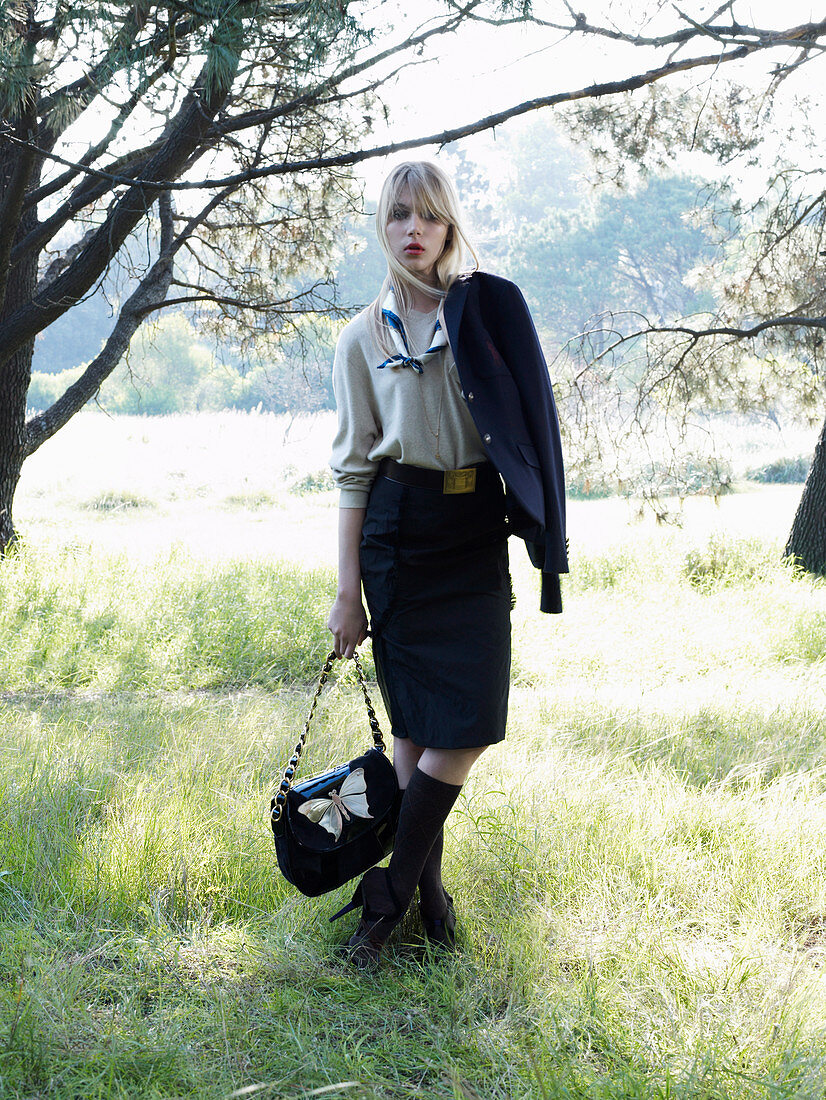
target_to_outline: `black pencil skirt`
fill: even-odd
[[[511,657],[511,596],[503,486],[493,466],[481,467],[475,493],[444,495],[440,490],[402,484],[381,475],[373,484],[366,511],[360,553],[362,580],[371,621],[372,645],[378,681],[395,737],[406,738],[421,747],[464,748],[494,744],[505,738]]]

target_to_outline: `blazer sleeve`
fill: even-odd
[[[498,308],[490,309],[492,336],[510,371],[518,391],[524,418],[541,466],[545,509],[545,526],[522,531],[533,566],[542,571],[541,611],[561,612],[559,573],[568,572],[564,471],[559,422],[548,370],[537,332],[524,296],[515,284],[501,280]]]
[[[464,389],[473,405],[471,413],[489,454],[506,482],[506,502],[512,533],[525,540],[532,563],[542,572],[541,611],[561,612],[559,574],[568,571],[565,525],[564,471],[558,419],[546,363],[527,303],[518,288],[508,280],[483,272],[476,272],[457,281],[448,294],[443,313]]]

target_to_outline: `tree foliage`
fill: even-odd
[[[746,5],[729,0],[707,18],[692,10],[647,5],[644,13],[613,3],[603,24],[578,16],[581,32],[647,50],[670,51],[671,59],[686,58],[699,34],[718,45],[718,70],[702,85],[682,77],[648,86],[642,94],[579,102],[565,113],[569,128],[590,146],[600,178],[628,185],[654,171],[688,161],[701,164],[719,181],[705,205],[705,224],[718,246],[697,268],[693,284],[708,289],[706,301],[680,319],[664,316],[651,303],[634,317],[595,316],[573,376],[581,452],[604,466],[608,454],[642,455],[656,495],[658,474],[665,489],[689,488],[693,474],[690,458],[692,433],[711,409],[733,409],[772,416],[778,408],[791,407],[823,422],[823,331],[826,325],[824,225],[826,221],[826,161],[823,154],[822,60],[826,21],[780,24],[771,29],[748,22]],[[826,572],[826,427],[825,423],[785,552],[809,570]],[[789,51],[769,68],[755,65],[754,53],[769,43]],[[652,451],[653,427],[671,424],[668,453]],[[632,395],[627,390],[629,357],[634,359],[637,384]],[[715,482],[714,454],[707,457],[707,480]],[[748,58],[749,62],[735,77],[728,65]]]
[[[443,3],[437,16],[401,36],[377,35],[372,14],[353,2],[226,0],[93,0],[89,5],[51,4],[38,0],[0,0],[0,550],[13,535],[11,506],[22,463],[94,395],[122,357],[142,321],[168,307],[200,309],[199,330],[219,332],[242,350],[263,339],[312,340],[306,322],[335,310],[328,279],[336,263],[341,220],[357,201],[350,166],[364,154],[381,84],[429,41],[460,26],[475,10],[510,20],[524,18],[520,5],[472,1],[460,9]],[[113,322],[101,349],[49,407],[26,420],[33,343],[39,335],[113,277],[113,266],[121,271],[122,291],[113,296]]]
[[[282,413],[311,412],[334,407],[329,362],[335,340],[331,328],[315,322],[310,333],[302,337],[303,348],[296,349],[293,341],[275,340],[261,341],[253,363],[229,356],[224,346],[217,355],[213,341],[204,337],[182,311],[164,313],[155,325],[138,330],[119,368],[104,380],[95,401],[108,414],[157,415],[229,409]],[[34,414],[48,408],[83,373],[83,365],[52,373],[33,370],[27,405]],[[309,343],[318,355],[308,354]]]
[[[683,177],[658,177],[648,180],[634,192],[603,192],[573,211],[553,210],[540,220],[523,224],[514,236],[507,263],[516,280],[529,289],[555,344],[567,344],[588,335],[586,354],[603,351],[605,317],[626,318],[631,328],[636,315],[647,314],[663,322],[698,310],[704,298],[687,280],[699,263],[710,257],[714,246],[705,232],[691,220],[702,189],[701,182]]]

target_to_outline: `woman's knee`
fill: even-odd
[[[419,768],[427,774],[446,783],[457,785],[462,785],[475,762],[488,746],[453,749],[443,749],[429,748],[425,750],[419,761]]]
[[[419,763],[421,757],[425,750],[421,747],[416,745],[407,738],[394,738],[393,753],[393,762],[400,788],[406,787],[413,772]]]

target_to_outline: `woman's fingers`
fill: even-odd
[[[334,605],[327,622],[328,628],[333,635],[334,641],[333,647],[336,657],[348,659],[352,658],[357,648],[364,640],[367,635],[367,617],[361,604],[342,607],[339,600]]]
[[[358,647],[363,642],[366,632],[362,632],[354,638],[350,637],[342,637],[336,638],[334,647],[337,657],[347,659],[351,659],[354,655]]]

